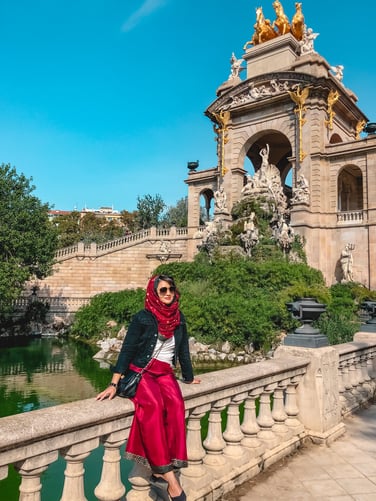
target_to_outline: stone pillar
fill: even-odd
[[[120,469],[120,460],[121,462],[120,448],[124,443],[128,434],[128,430],[122,430],[119,432],[115,432],[102,438],[101,440],[104,446],[105,450],[103,458],[103,463],[101,479],[94,492],[96,497],[99,501],[118,501],[125,493],[125,488],[121,480]]]
[[[91,451],[97,448],[99,444],[99,438],[94,438],[87,441],[72,445],[60,451],[61,456],[66,460],[65,479],[63,493],[60,501],[87,501],[87,500],[84,494],[84,474],[85,470],[83,465],[84,461],[89,455]]]
[[[306,373],[302,378],[297,388],[297,399],[299,411],[299,419],[314,442],[321,443],[329,443],[345,432],[345,427],[342,422],[340,396],[340,383],[338,375],[339,357],[337,350],[333,347],[307,348],[283,345],[277,348],[274,357],[278,358],[295,356],[310,360]]]
[[[17,463],[14,466],[21,476],[22,480],[19,490],[20,492],[19,501],[40,501],[41,497],[40,496],[41,487],[40,476],[48,467],[51,463],[57,460],[58,456],[58,451],[53,451],[48,453],[33,457]]]

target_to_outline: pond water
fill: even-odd
[[[111,377],[108,367],[102,367],[92,357],[97,350],[93,347],[56,338],[17,338],[0,338],[0,417],[8,416],[33,410],[93,397],[102,389],[106,387]],[[65,462],[60,458],[43,474],[41,497],[43,501],[54,501],[60,498],[63,486]],[[102,463],[103,449],[98,448],[85,460],[85,494],[88,501],[96,501],[93,491],[99,480]],[[19,497],[18,489],[20,481],[19,476],[11,466],[8,477],[0,482],[0,501],[17,501]],[[122,460],[122,478],[125,483],[132,463]]]
[[[98,350],[94,347],[58,338],[46,338],[18,337],[16,338],[0,338],[0,418],[64,403],[95,397],[97,393],[107,386],[111,376],[110,369],[92,358]],[[60,457],[56,462],[52,463],[43,475],[41,497],[43,501],[57,501],[62,493],[65,463]],[[93,491],[99,481],[102,464],[103,450],[100,446],[85,460],[85,494],[88,501],[96,501]],[[18,501],[20,477],[11,466],[8,477],[0,482],[0,501]],[[131,462],[122,459],[121,466],[123,483],[129,488],[127,478],[132,466]],[[221,368],[217,365],[213,367],[202,366],[196,369],[195,373],[202,373]]]

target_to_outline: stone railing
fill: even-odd
[[[376,342],[363,341],[339,346],[312,349],[281,346],[272,360],[204,374],[200,385],[183,385],[187,422],[188,467],[182,470],[181,480],[189,500],[220,499],[224,494],[298,448],[307,438],[322,444],[331,441],[344,432],[343,415],[358,408],[373,395]],[[133,416],[133,405],[130,401],[117,398],[111,401],[96,402],[95,398],[3,418],[0,421],[0,479],[7,477],[8,467],[12,463],[21,476],[19,501],[40,501],[41,475],[60,455],[66,462],[63,492],[56,492],[55,499],[62,501],[85,501],[83,462],[101,443],[104,447],[102,473],[94,492],[97,499],[104,501],[142,501],[150,499],[149,471],[145,467],[135,464],[129,476],[131,488],[127,493],[121,478],[121,463],[120,448],[126,441]],[[206,415],[208,427],[203,440],[202,419]],[[342,372],[354,374],[342,380]],[[226,417],[226,428],[222,431],[224,413]]]
[[[346,211],[338,212],[337,215],[337,223],[347,224],[354,223],[363,223],[364,219],[364,215],[363,210],[356,210],[354,211]]]
[[[94,243],[88,244],[81,242],[72,246],[61,249],[56,252],[55,257],[56,261],[59,262],[76,257],[82,258],[89,257],[93,258],[134,245],[136,243],[147,240],[170,239],[188,239],[188,228],[178,228],[174,227],[166,228],[160,228],[152,227],[152,228],[129,234],[121,238],[107,242],[103,244],[98,244]]]

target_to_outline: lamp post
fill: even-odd
[[[317,348],[329,345],[328,340],[324,334],[320,333],[319,329],[312,327],[313,321],[317,320],[321,314],[325,312],[326,305],[318,303],[315,298],[300,298],[295,301],[285,305],[294,318],[299,319],[303,324],[293,332],[288,334],[284,339],[283,344],[289,346],[297,346],[309,348]]]

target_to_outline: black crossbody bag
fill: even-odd
[[[133,398],[135,395],[143,374],[145,372],[152,362],[160,352],[164,343],[164,340],[161,345],[157,351],[155,355],[141,371],[137,372],[131,369],[128,369],[125,374],[122,374],[117,386],[116,396],[117,395],[123,398]]]

